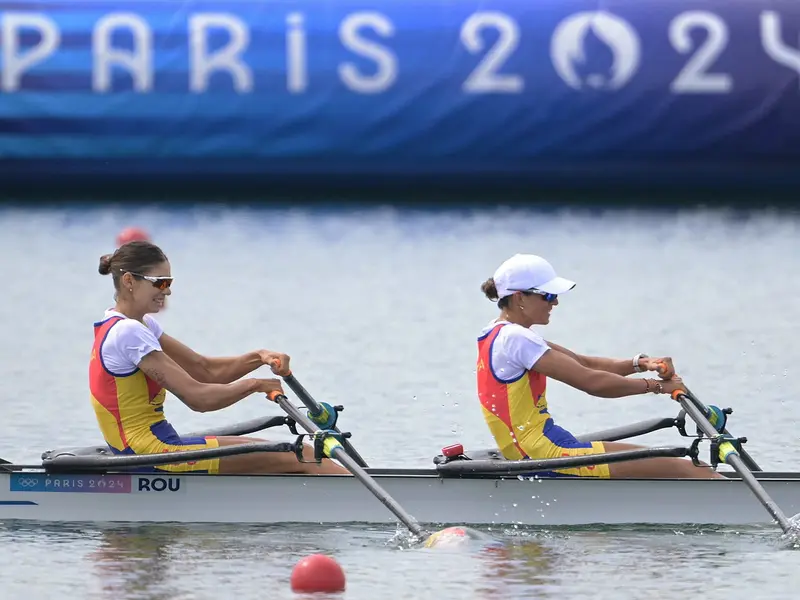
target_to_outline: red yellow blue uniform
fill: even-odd
[[[499,376],[493,363],[493,349],[499,334],[510,323],[500,322],[478,338],[477,387],[484,417],[500,451],[506,459],[517,460],[529,458],[544,459],[604,453],[605,449],[603,442],[580,442],[572,434],[555,424],[549,413],[546,395],[546,377],[532,369],[524,369],[521,374],[505,379]],[[609,478],[608,464],[537,473],[541,476],[573,476]]]
[[[109,448],[116,454],[145,454],[214,448],[219,447],[217,439],[213,436],[190,438],[181,438],[166,419],[163,412],[166,390],[137,368],[127,373],[113,373],[107,369],[103,357],[103,345],[112,329],[122,321],[124,317],[116,315],[94,324],[94,344],[92,350],[89,371],[89,379],[91,400],[100,429]],[[162,465],[144,470],[174,472],[196,472],[219,473],[219,459],[208,459],[185,463]]]

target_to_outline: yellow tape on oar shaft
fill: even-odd
[[[738,455],[738,451],[732,443],[728,442],[725,442],[720,445],[719,450],[719,457],[722,462],[727,463],[728,458],[732,455]]]
[[[326,437],[323,446],[324,451],[326,456],[332,458],[333,451],[337,448],[342,448],[342,444],[336,439],[332,437]]]

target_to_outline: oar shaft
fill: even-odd
[[[322,412],[322,408],[301,384],[297,380],[292,373],[284,377],[283,380],[308,409],[312,415],[317,416]],[[361,467],[368,467],[366,462],[353,447],[348,440],[344,439],[342,444],[347,452],[357,463]],[[332,429],[338,433],[341,433],[337,426]]]
[[[366,487],[415,535],[419,537],[424,537],[425,533],[412,517],[381,487],[374,480],[346,451],[341,444],[332,450],[333,457],[337,460],[346,468]],[[290,402],[286,396],[279,395],[272,398],[293,420],[310,434],[320,431],[318,427]]]
[[[783,512],[767,493],[759,482],[750,471],[741,457],[737,454],[732,454],[726,457],[726,462],[731,465],[765,508],[776,521],[785,533],[789,532],[792,528],[791,524]],[[697,424],[701,431],[710,438],[716,437],[719,433],[695,404],[687,395],[680,393],[676,396],[685,411]]]

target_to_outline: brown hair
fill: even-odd
[[[481,289],[488,299],[492,301],[498,301],[498,294],[495,283],[492,277],[481,284]]]
[[[492,301],[496,301],[499,308],[502,309],[506,308],[509,304],[511,296],[507,296],[503,298],[498,298],[498,292],[493,278],[490,278],[481,284],[481,289],[487,298]],[[521,292],[526,296],[530,295],[530,292]]]
[[[114,287],[119,292],[121,276],[127,272],[142,274],[153,267],[167,260],[166,254],[156,245],[146,241],[133,241],[119,247],[114,253],[100,256],[98,271],[101,275],[112,275]]]

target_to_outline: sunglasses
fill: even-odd
[[[173,277],[157,277],[144,275],[135,273],[130,273],[136,278],[146,280],[152,283],[153,287],[163,291],[164,290],[170,287],[173,281]]]
[[[549,293],[533,288],[524,290],[509,290],[512,291],[518,291],[527,294],[534,294],[539,295],[543,297],[545,301],[552,303],[558,298],[557,294]]]

